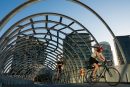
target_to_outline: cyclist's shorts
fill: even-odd
[[[98,64],[99,63],[96,59],[91,57],[89,61],[91,63],[89,64],[94,64],[94,63]]]

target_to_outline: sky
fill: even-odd
[[[96,38],[99,42],[104,41],[108,41],[111,45],[113,49],[114,47],[113,42],[113,38],[107,29],[98,18],[89,11],[86,9],[82,7],[77,4],[73,3],[68,0],[41,0],[40,2],[33,4],[27,7],[21,11],[19,12],[12,18],[10,20],[2,30],[1,32],[0,30],[0,36],[13,24],[23,18],[30,15],[43,12],[51,12],[60,13],[68,16],[78,21],[86,27]],[[116,36],[129,35],[130,35],[130,0],[79,0],[84,3],[90,7],[98,13],[105,21],[110,27]],[[27,0],[0,0],[0,20],[12,10],[19,5],[26,1]],[[116,57],[115,50],[113,50],[114,57]]]

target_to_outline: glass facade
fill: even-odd
[[[71,34],[67,35],[65,39],[64,38],[63,49],[63,55],[66,60],[65,70],[69,72],[68,75],[68,76],[72,78],[69,80],[72,82],[80,82],[78,81],[73,81],[74,77],[75,79],[78,78],[79,78],[79,71],[82,67],[86,67],[86,65],[85,61],[88,61],[90,57],[91,53],[91,43],[92,41],[90,35],[87,33],[80,33],[76,34]],[[72,71],[73,70],[75,71]]]
[[[90,34],[84,33],[78,33],[78,35],[74,34],[70,34],[65,38],[63,46],[63,53],[65,53],[69,55],[70,57],[77,61],[84,61],[89,59],[90,58],[91,50],[90,48],[91,44],[91,39],[89,35]],[[71,54],[75,56],[73,56],[71,57]]]
[[[108,42],[104,41],[102,42],[100,42],[99,45],[101,45],[103,48],[103,54],[104,56],[107,60],[109,64],[107,65],[112,65],[113,63],[113,56],[110,44]]]
[[[123,59],[123,58],[120,51],[118,46],[117,45],[116,43],[115,46],[116,44],[116,49],[118,57],[119,63],[122,64],[129,63],[130,65],[130,35],[126,35],[128,36],[116,36],[116,38],[117,38],[124,53],[125,59]],[[126,59],[126,63],[125,61]]]

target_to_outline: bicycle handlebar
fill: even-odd
[[[108,61],[106,59],[103,63],[102,61],[102,65],[106,65]]]

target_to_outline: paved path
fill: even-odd
[[[120,84],[116,86],[109,86],[108,84],[104,83],[97,83],[93,85],[85,84],[52,84],[46,85],[40,84],[35,87],[130,87],[130,84]]]

